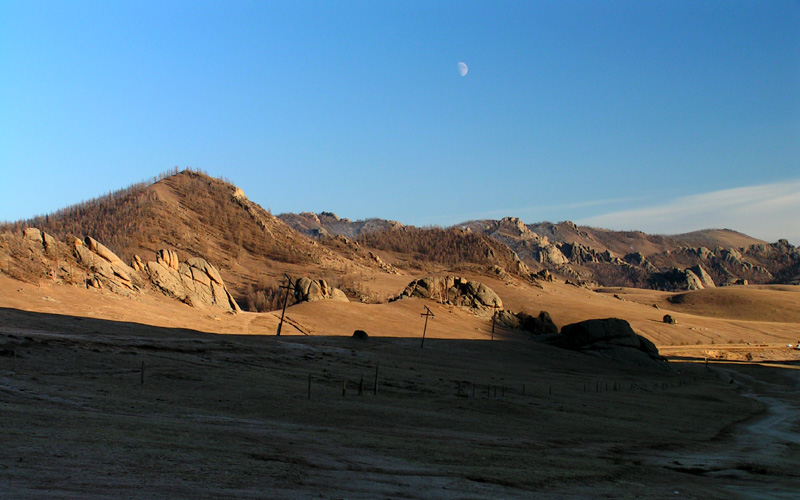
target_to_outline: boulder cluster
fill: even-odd
[[[651,276],[650,281],[654,288],[680,290],[699,290],[716,287],[715,282],[703,266],[699,264],[682,270],[677,268],[659,273],[655,273]]]
[[[176,250],[163,249],[156,252],[155,261],[145,262],[136,254],[128,266],[115,252],[93,238],[88,236],[82,239],[71,237],[65,242],[58,241],[54,237],[39,229],[30,227],[22,230],[20,237],[5,233],[0,243],[19,260],[14,273],[22,279],[45,277],[54,281],[104,290],[120,295],[132,297],[144,293],[157,293],[178,299],[191,306],[200,308],[215,307],[230,312],[239,312],[240,308],[226,287],[218,270],[202,258],[190,258],[181,263]],[[15,247],[14,241],[20,242]]]
[[[315,280],[305,277],[296,280],[294,284],[294,293],[296,302],[310,302],[322,300],[331,300],[343,302],[349,302],[349,300],[343,291],[330,285],[323,279]]]
[[[493,312],[504,307],[502,300],[491,288],[480,282],[454,276],[440,276],[417,279],[411,282],[395,300],[412,297],[430,299],[444,303],[468,308],[478,313]]]

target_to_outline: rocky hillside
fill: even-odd
[[[323,212],[316,214],[308,212],[297,214],[289,213],[279,214],[278,218],[297,231],[314,238],[342,236],[349,239],[354,239],[366,233],[401,228],[402,224],[398,222],[375,218],[363,220],[353,221],[347,218],[341,218],[331,212]]]
[[[257,204],[249,200],[241,189],[229,183],[195,171],[185,170],[164,175],[150,183],[141,183],[100,198],[66,208],[52,214],[1,226],[0,232],[18,236],[25,228],[37,228],[62,243],[90,237],[104,244],[129,266],[137,254],[147,261],[156,253],[165,250],[176,251],[183,259],[198,258],[212,264],[218,269],[238,301],[244,305],[253,286],[269,282],[275,286],[285,272],[296,275],[308,268],[316,269],[319,273],[340,274],[345,270],[380,269],[380,264],[365,252],[343,255],[333,248],[327,247],[294,230]]]
[[[639,232],[624,232],[577,226],[571,222],[526,224],[517,218],[508,217],[501,220],[471,221],[458,226],[491,237],[502,242],[512,249],[533,269],[547,269],[566,278],[604,286],[627,286],[668,290],[696,289],[718,285],[753,283],[796,283],[800,278],[800,251],[784,240],[770,244],[730,230],[710,230],[671,236],[649,235]]]
[[[65,243],[36,228],[28,227],[18,233],[5,232],[0,234],[0,258],[5,264],[2,272],[18,280],[36,283],[46,281],[62,285],[68,285],[105,290],[117,295],[134,298],[143,294],[163,295],[179,300],[194,308],[211,309],[232,313],[239,312],[240,308],[226,286],[217,269],[202,258],[192,257],[182,262],[174,250],[161,249],[154,257],[134,255],[130,267],[115,253],[103,244],[88,236],[82,239],[69,236]]]
[[[334,241],[360,244],[375,250],[391,250],[420,261],[437,262],[451,266],[468,262],[514,269],[512,263],[519,259],[533,272],[548,270],[564,279],[600,286],[623,286],[669,290],[685,290],[740,283],[800,283],[800,260],[797,249],[783,240],[776,243],[768,243],[728,229],[712,229],[676,235],[651,235],[638,231],[617,231],[588,227],[580,227],[569,221],[556,223],[544,222],[527,224],[517,218],[509,217],[499,220],[476,220],[459,224],[449,229],[423,229],[404,226],[398,222],[375,219],[352,221],[329,212],[322,213],[282,214],[279,218],[298,231],[329,245]],[[489,246],[473,240],[468,244],[465,234],[486,236],[511,250],[510,255],[492,246],[495,256],[502,254],[497,263],[485,258]],[[454,234],[461,234],[461,241],[452,240]],[[481,245],[482,251],[473,251]]]
[[[729,230],[711,230],[672,236],[652,235],[634,231],[622,232],[577,226],[571,222],[526,224],[518,218],[472,221],[449,228],[418,228],[380,219],[352,221],[329,212],[274,215],[248,199],[242,190],[229,183],[192,170],[174,171],[153,180],[43,216],[0,226],[0,233],[6,233],[6,254],[24,254],[15,239],[27,228],[36,228],[75,254],[74,241],[99,241],[125,265],[135,269],[137,255],[144,271],[152,256],[163,251],[179,253],[182,261],[174,271],[181,276],[194,271],[189,259],[200,259],[216,268],[237,302],[258,309],[274,307],[283,275],[321,280],[359,300],[357,281],[370,273],[401,274],[408,272],[433,274],[452,271],[528,278],[547,271],[573,282],[607,286],[627,286],[673,290],[684,290],[739,283],[800,283],[800,251],[784,240],[769,244]],[[18,270],[23,278],[29,267],[33,277],[49,273],[21,261]],[[192,295],[171,287],[175,297]],[[148,279],[158,272],[153,264]]]

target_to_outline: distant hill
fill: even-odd
[[[673,290],[701,288],[710,284],[761,283],[796,283],[799,279],[800,251],[784,240],[771,244],[728,229],[712,229],[677,235],[649,235],[639,231],[617,231],[579,226],[571,222],[526,224],[517,218],[508,217],[500,220],[468,221],[457,226],[488,235],[504,243],[517,252],[521,259],[534,269],[544,268],[562,276],[602,286],[627,286]],[[711,278],[704,283],[700,276],[705,273]]]
[[[575,282],[603,286],[625,286],[671,290],[678,290],[737,283],[797,283],[800,279],[800,258],[796,249],[784,241],[769,243],[729,229],[711,229],[676,235],[650,235],[640,231],[617,231],[576,225],[569,221],[556,223],[542,222],[527,224],[517,218],[509,217],[499,220],[475,220],[458,224],[449,229],[419,229],[380,219],[353,221],[328,213],[281,214],[280,218],[295,229],[323,242],[333,237],[353,238],[362,245],[381,250],[397,250],[401,234],[408,244],[402,251],[418,259],[453,265],[469,253],[471,263],[482,261],[477,250],[462,251],[460,246],[453,247],[441,240],[446,231],[464,232],[487,236],[514,251],[516,257],[500,257],[498,264],[505,269],[518,257],[531,271],[545,270]],[[427,255],[418,253],[409,241],[429,238]],[[467,244],[464,238],[459,245]]]
[[[603,251],[608,250],[617,255],[623,255],[633,252],[639,252],[646,256],[673,250],[683,247],[732,248],[740,248],[765,242],[728,229],[711,229],[676,235],[650,235],[640,231],[616,231],[585,226],[579,227],[570,221],[556,223],[544,222],[526,224],[516,218],[511,217],[500,220],[481,220],[465,222],[456,226],[491,233],[513,227],[518,228],[520,224],[540,237],[546,237],[551,243],[562,243],[577,244]]]

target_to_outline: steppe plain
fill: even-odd
[[[787,347],[800,341],[800,286],[729,287],[695,292],[681,303],[668,302],[666,292],[618,288],[593,290],[557,282],[538,285],[480,277],[513,310],[548,311],[558,326],[590,318],[617,317],[628,320],[636,332],[651,339],[670,360],[667,365],[632,366],[535,342],[525,333],[497,328],[492,340],[491,322],[459,308],[417,298],[376,305],[322,301],[289,307],[282,336],[274,336],[281,312],[228,314],[200,311],[168,298],[145,295],[127,299],[103,290],[17,281],[0,274],[0,421],[4,440],[0,452],[0,498],[524,498],[795,498],[800,488],[800,352]],[[372,291],[396,295],[414,276],[377,274],[367,277]],[[424,305],[433,311],[421,348]],[[369,332],[366,341],[352,338],[355,328]],[[677,318],[676,326],[661,321],[665,312]]]

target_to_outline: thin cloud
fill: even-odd
[[[723,190],[678,198],[659,205],[615,212],[581,219],[578,224],[615,229],[638,229],[649,233],[672,234],[711,228],[729,228],[770,242],[783,238],[795,244],[800,244],[800,194],[800,179],[779,183],[745,187]]]

